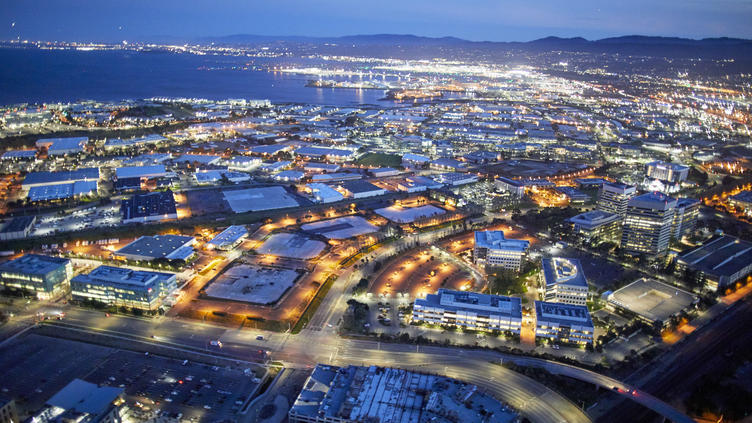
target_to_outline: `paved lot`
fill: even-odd
[[[183,365],[184,361],[111,348],[33,334],[25,334],[0,348],[0,374],[4,375],[0,382],[0,394],[16,398],[22,415],[36,410],[58,391],[76,377],[94,383],[125,388],[127,403],[138,412],[146,414],[158,410],[174,414],[182,413],[184,417],[198,421],[219,421],[231,418],[257,386],[254,373],[245,374],[244,369],[231,369],[190,362]],[[137,401],[143,406],[135,406]]]

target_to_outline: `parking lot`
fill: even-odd
[[[115,206],[91,207],[60,215],[56,214],[43,216],[38,219],[33,228],[31,236],[41,236],[48,235],[58,232],[76,231],[100,227],[110,227],[114,226],[120,222],[122,218],[120,212],[119,207]]]
[[[128,405],[134,412],[144,416],[160,413],[182,414],[182,418],[197,421],[220,421],[232,418],[245,402],[260,381],[252,371],[239,368],[226,368],[122,350],[29,333],[19,337],[4,346],[0,351],[3,359],[0,363],[0,395],[15,398],[21,415],[38,410],[49,398],[75,378],[79,378],[94,383],[124,388]]]

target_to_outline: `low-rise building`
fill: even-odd
[[[386,194],[388,191],[369,182],[360,180],[350,180],[344,182],[340,185],[347,195],[349,197],[356,199],[382,195]]]
[[[437,182],[445,185],[456,186],[463,185],[476,182],[478,181],[478,175],[470,173],[448,172],[433,176],[433,179]]]
[[[580,344],[592,344],[594,335],[594,326],[588,310],[586,306],[539,301],[535,301],[535,315],[536,323],[535,337],[557,342]]]
[[[36,216],[20,216],[12,218],[7,221],[0,224],[0,240],[5,241],[17,239],[22,239],[28,237],[34,224],[36,221]]]
[[[480,266],[493,267],[499,267],[519,271],[523,260],[530,245],[530,242],[526,240],[506,239],[503,231],[476,231],[474,235],[475,240],[473,258],[475,264]]]
[[[186,260],[194,254],[193,245],[196,239],[190,236],[174,235],[156,235],[154,236],[143,236],[128,244],[115,252],[115,256],[122,257],[129,260],[143,260],[148,261],[157,259],[180,260]]]
[[[75,379],[46,401],[45,405],[28,420],[33,423],[52,423],[67,422],[90,423],[121,423],[125,416],[125,410],[124,388],[101,386],[79,379]]]
[[[579,260],[571,258],[552,257],[554,258],[542,258],[542,271],[540,274],[541,282],[545,288],[545,301],[585,306],[587,301],[588,291],[588,283]]]
[[[146,194],[137,194],[128,199],[122,201],[120,210],[122,215],[122,222],[125,224],[139,222],[147,222],[173,219],[177,219],[177,207],[172,190],[168,190],[161,192],[154,192]]]
[[[663,327],[669,323],[671,318],[679,314],[697,302],[697,297],[679,288],[671,286],[653,279],[641,278],[607,295],[607,306],[610,310],[636,317],[646,322]]]
[[[84,147],[88,141],[88,137],[69,137],[67,138],[46,138],[37,140],[35,144],[37,148],[46,148],[49,155],[52,156],[58,156],[68,154],[74,154],[82,152]]]
[[[344,196],[339,192],[333,188],[325,184],[319,183],[312,183],[305,186],[310,191],[311,195],[316,202],[321,203],[328,203],[340,201],[344,199]]]
[[[746,190],[738,193],[738,194],[730,196],[728,200],[731,205],[741,210],[745,214],[752,217],[752,191]]]
[[[246,227],[242,225],[232,225],[227,228],[216,236],[206,244],[206,248],[210,249],[227,250],[233,249],[248,237],[248,231]]]
[[[748,278],[752,272],[752,243],[732,236],[724,235],[713,239],[695,248],[683,252],[677,256],[677,272],[697,281],[714,291],[724,289]]]
[[[613,213],[596,209],[577,215],[567,220],[572,224],[573,232],[586,241],[598,240],[607,241],[619,242],[621,238],[622,217]]]
[[[684,165],[673,163],[669,163],[661,161],[655,161],[646,164],[646,176],[649,178],[671,183],[679,183],[687,179],[689,171],[689,167]]]
[[[451,290],[440,288],[436,294],[429,294],[424,298],[419,298],[415,300],[413,308],[413,320],[417,322],[460,327],[474,330],[489,331],[510,331],[516,334],[520,333],[522,321],[521,302],[519,298],[460,291]]]
[[[0,283],[7,288],[13,290],[22,290],[31,292],[39,299],[46,300],[60,298],[67,293],[70,279],[73,273],[72,265],[69,259],[33,254],[27,254],[21,257],[0,264]]]
[[[80,274],[71,279],[71,296],[74,301],[96,301],[108,305],[121,306],[150,311],[154,311],[161,307],[163,299],[173,292],[177,287],[175,274],[158,272],[135,270],[110,266],[99,266],[88,274]]]

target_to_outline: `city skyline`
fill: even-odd
[[[550,0],[535,3],[478,1],[470,8],[450,0],[429,2],[421,0],[406,4],[392,1],[360,5],[355,8],[336,0],[321,2],[315,6],[299,0],[286,1],[284,7],[269,3],[250,3],[230,0],[219,5],[205,1],[196,1],[189,4],[170,0],[154,4],[142,1],[128,2],[107,2],[81,1],[75,9],[54,1],[36,0],[31,2],[8,2],[0,6],[0,39],[58,40],[69,41],[189,41],[207,37],[218,37],[239,34],[263,35],[273,37],[296,36],[329,37],[363,34],[410,34],[429,37],[456,37],[473,41],[529,41],[550,36],[596,39],[629,35],[680,37],[696,39],[720,37],[752,39],[752,3],[741,0],[725,0],[721,2],[680,1],[672,0],[657,3],[644,0],[626,3],[608,4],[590,0],[566,3]]]

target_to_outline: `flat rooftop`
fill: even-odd
[[[425,299],[419,298],[415,300],[415,304],[424,307],[434,307],[441,308],[452,311],[466,311],[476,313],[490,314],[512,318],[521,318],[522,314],[520,298],[470,292],[452,290],[440,288],[436,294],[428,294]]]
[[[616,221],[621,219],[620,215],[596,209],[590,211],[576,215],[569,219],[569,222],[586,226],[597,226]]]
[[[299,203],[294,195],[288,192],[284,187],[278,186],[271,186],[269,187],[252,188],[236,190],[226,190],[222,192],[231,209],[236,213],[243,213],[251,211],[256,211],[269,210],[299,206]]]
[[[535,301],[536,319],[552,323],[557,323],[563,325],[568,325],[575,324],[580,325],[593,326],[590,314],[586,306],[573,305],[569,304],[540,301]]]
[[[300,275],[296,270],[284,269],[246,265],[237,265],[227,270],[205,288],[207,297],[266,305],[275,303],[292,287]]]
[[[310,223],[301,226],[302,230],[315,234],[322,235],[330,239],[343,239],[366,234],[378,231],[378,227],[370,223],[361,216],[346,216],[338,218]]]
[[[608,301],[614,305],[626,309],[651,321],[662,322],[691,305],[698,298],[688,292],[652,279],[642,278],[608,295]]]
[[[67,385],[50,398],[46,404],[61,408],[65,410],[91,414],[96,416],[105,413],[111,404],[124,392],[123,388],[105,386],[101,386],[78,379],[74,379]]]
[[[483,248],[502,250],[517,251],[523,252],[529,248],[530,243],[526,240],[506,239],[503,231],[476,231],[474,235],[475,239],[475,246]]]
[[[35,254],[27,254],[23,256],[0,264],[0,271],[4,271],[21,273],[29,275],[45,275],[66,265],[71,261],[68,259]]]
[[[176,276],[170,273],[136,270],[112,266],[102,265],[93,270],[88,275],[78,275],[74,279],[84,280],[88,283],[95,284],[110,285],[114,284],[132,286],[132,287],[145,289],[153,287],[161,282],[169,280]]]
[[[392,221],[398,223],[411,223],[422,218],[436,216],[445,214],[447,210],[431,205],[422,205],[424,206],[412,207],[391,206],[374,210],[375,213]]]
[[[694,270],[701,271],[707,274],[718,276],[731,276],[749,267],[752,262],[752,242],[747,241],[731,236],[725,235],[713,239],[698,247],[679,254],[678,259],[685,263]]]
[[[164,258],[173,258],[172,256],[182,248],[193,242],[194,238],[190,236],[172,235],[157,235],[153,236],[143,236],[121,248],[116,253],[120,255],[128,255],[150,257],[151,259]]]
[[[40,185],[50,185],[68,183],[90,180],[95,181],[99,179],[99,168],[82,168],[77,170],[53,172],[47,171],[31,172],[27,174],[22,184],[23,186]]]
[[[588,288],[588,284],[579,259],[569,258],[554,257],[552,258],[542,258],[542,267],[545,280],[547,286],[554,285],[564,285]]]
[[[121,206],[121,212],[124,220],[136,219],[146,217],[175,215],[177,212],[177,208],[172,191],[168,189],[162,192],[154,192],[146,194],[137,194],[128,199],[122,201]]]
[[[303,234],[297,233],[277,233],[269,237],[257,250],[257,253],[290,258],[309,259],[316,257],[325,249],[326,243],[316,240],[314,240]]]
[[[232,225],[227,228],[213,238],[207,243],[219,247],[227,245],[230,245],[234,243],[244,236],[248,234],[248,231],[246,227],[242,225]]]

